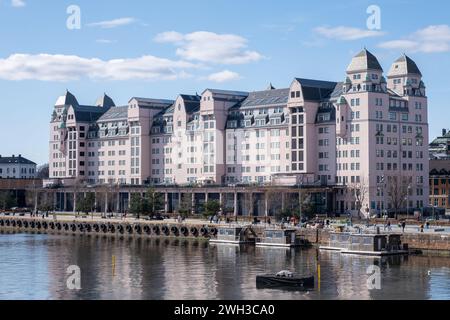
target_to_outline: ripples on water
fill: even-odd
[[[450,258],[435,256],[390,257],[382,259],[344,255],[328,252],[319,252],[315,249],[305,250],[291,250],[245,246],[210,245],[206,242],[169,239],[120,239],[96,237],[64,236],[33,234],[0,234],[0,299],[194,299],[381,299],[450,299]],[[320,292],[317,288],[307,292],[299,292],[276,290],[256,290],[255,280],[256,274],[277,272],[286,269],[305,275],[315,274],[319,262],[321,271]],[[66,288],[67,268],[71,265],[78,265],[81,269],[81,290],[73,291]],[[374,264],[381,267],[381,290],[367,290],[367,267]],[[115,276],[113,275],[112,260],[113,254],[116,258]]]

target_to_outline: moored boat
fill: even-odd
[[[295,276],[292,272],[288,271],[282,271],[274,275],[260,275],[256,277],[257,288],[266,288],[281,287],[301,288],[305,289],[310,288],[314,288],[314,283],[315,279],[314,276],[306,277],[299,277]]]
[[[261,247],[280,247],[289,248],[302,246],[305,247],[309,245],[308,241],[301,236],[297,234],[297,229],[265,229],[262,237],[257,239],[256,246]]]

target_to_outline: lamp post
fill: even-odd
[[[386,176],[382,175],[379,183],[381,186],[380,191],[381,189],[382,195],[382,199],[383,197],[382,204],[382,208],[381,212],[384,213],[388,212],[387,211],[386,209],[385,196],[385,177]]]
[[[407,204],[407,210],[406,215],[408,219],[409,215],[409,197],[411,188],[411,184],[409,184],[407,188],[406,203],[407,201],[406,206]]]

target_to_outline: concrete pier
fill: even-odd
[[[193,239],[206,239],[214,238],[217,233],[217,225],[198,223],[192,221],[184,223],[178,223],[174,221],[167,220],[163,221],[139,221],[131,219],[119,220],[115,219],[87,218],[80,218],[66,217],[58,216],[56,220],[51,217],[45,219],[36,217],[6,217],[0,217],[0,231],[35,232],[54,234],[76,234],[91,235],[114,236],[147,237],[165,237]]]

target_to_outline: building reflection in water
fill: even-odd
[[[433,256],[398,256],[383,258],[361,257],[311,249],[305,250],[300,249],[290,250],[274,248],[258,248],[247,246],[210,245],[206,242],[177,239],[119,239],[98,237],[62,236],[0,234],[0,247],[2,254],[0,284],[0,298],[31,299],[236,299],[393,299],[450,299],[450,258]],[[257,290],[255,281],[256,275],[288,270],[304,276],[317,275],[317,264],[321,266],[321,287],[310,291]],[[81,291],[69,290],[66,285],[67,277],[66,270],[69,265],[78,265],[81,269]],[[370,264],[381,267],[381,290],[369,290],[367,283],[369,276],[366,272]],[[112,255],[116,257],[115,275],[113,276]]]

